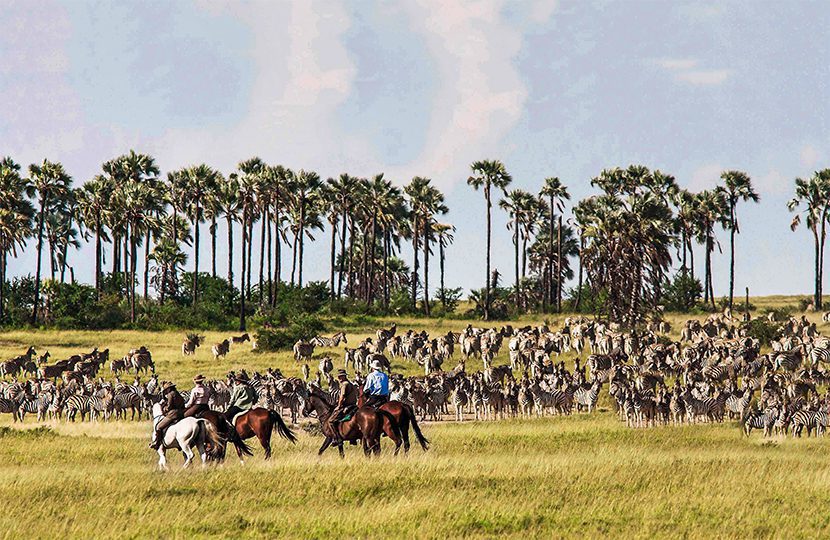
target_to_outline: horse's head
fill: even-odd
[[[159,398],[152,401],[151,409],[153,418],[163,415],[162,402],[160,398]]]

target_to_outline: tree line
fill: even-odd
[[[153,157],[133,151],[104,163],[99,174],[78,188],[60,163],[45,160],[25,170],[9,156],[0,161],[0,321],[8,304],[8,258],[33,245],[36,252],[30,322],[37,325],[49,312],[42,298],[43,285],[76,282],[69,255],[84,242],[94,243],[94,289],[97,296],[114,293],[123,301],[133,322],[142,306],[180,301],[184,286],[189,290],[188,303],[198,306],[206,279],[224,279],[236,296],[228,310],[235,310],[244,329],[247,314],[276,307],[279,286],[304,288],[305,249],[308,242],[329,242],[327,296],[331,302],[345,301],[389,311],[391,307],[432,315],[436,301],[443,315],[456,307],[461,290],[445,288],[444,269],[447,250],[454,240],[455,227],[444,219],[449,210],[443,194],[427,177],[416,177],[400,188],[380,174],[367,179],[345,174],[323,180],[317,172],[267,164],[257,157],[243,161],[227,175],[203,163],[162,174]],[[558,177],[545,178],[538,193],[511,188],[512,177],[500,160],[472,162],[467,185],[484,196],[486,219],[484,288],[470,291],[475,313],[485,319],[528,311],[551,312],[563,310],[563,298],[568,294],[568,309],[579,310],[591,295],[595,310],[627,325],[635,325],[665,302],[675,257],[681,263],[675,278],[688,281],[693,302],[701,292],[703,304],[715,307],[711,254],[720,247],[715,233],[719,227],[729,234],[730,267],[728,305],[734,305],[736,235],[740,233],[738,210],[740,203],[760,201],[749,176],[742,171],[724,171],[718,187],[696,193],[681,188],[671,175],[639,165],[604,170],[590,182],[600,192],[575,203],[568,214],[569,190]],[[814,237],[816,252],[815,307],[820,308],[825,230],[830,204],[830,169],[805,180],[797,179],[795,197],[788,206],[796,213],[793,230],[804,220]],[[500,286],[501,274],[491,267],[492,215],[494,206],[505,212],[514,249],[512,288]],[[435,299],[430,297],[430,257],[439,258],[439,283]],[[227,276],[217,276],[217,244],[227,244]],[[209,273],[202,270],[201,235],[210,235]],[[695,277],[695,243],[703,248],[704,275]],[[192,246],[192,271],[186,274],[185,246]],[[577,285],[568,292],[562,285],[577,275]],[[411,249],[411,268],[403,261],[402,252]],[[576,273],[570,264],[579,261]]]

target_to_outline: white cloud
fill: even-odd
[[[714,70],[698,70],[684,71],[676,75],[676,79],[690,83],[695,85],[708,86],[718,85],[726,81],[730,74],[730,70],[724,69],[716,69]]]
[[[813,146],[808,144],[801,150],[800,155],[800,159],[801,163],[804,167],[812,169],[818,162],[820,157],[817,149]]]
[[[558,7],[558,0],[537,0],[533,3],[530,14],[532,21],[539,24],[547,22]]]
[[[723,169],[720,164],[709,164],[700,167],[693,172],[688,188],[690,190],[695,192],[713,188],[718,184]]]
[[[697,66],[698,62],[697,60],[689,58],[663,58],[655,60],[656,64],[665,69],[672,70],[688,70]]]
[[[780,172],[777,170],[773,169],[766,174],[753,178],[753,182],[756,188],[761,194],[778,195],[788,192],[791,188],[791,180],[786,177]]]

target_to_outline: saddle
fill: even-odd
[[[235,426],[237,419],[239,418],[250,411],[250,409],[242,411],[241,411],[235,414],[231,422],[231,427]]]
[[[354,415],[357,412],[358,408],[355,404],[351,406],[345,407],[343,411],[341,411],[337,418],[332,420],[332,423],[341,423],[350,420]]]

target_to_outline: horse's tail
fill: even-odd
[[[241,438],[236,430],[235,426],[228,422],[222,414],[218,415],[220,424],[224,425],[223,429],[228,435],[228,442],[234,444],[237,449],[242,452],[243,455],[254,456],[250,446]]]
[[[377,409],[376,411],[388,420],[392,428],[394,434],[399,438],[401,437],[400,425],[395,417],[390,413],[381,409]]]
[[[274,426],[277,430],[280,436],[287,439],[292,443],[296,443],[297,439],[294,433],[284,422],[280,414],[273,410],[269,410],[269,416],[272,421]]]
[[[422,433],[418,424],[414,410],[411,405],[407,404],[403,404],[410,415],[410,419],[413,430],[419,443],[424,451],[428,451],[430,442]]]
[[[198,421],[202,428],[205,437],[205,441],[210,444],[212,449],[210,453],[211,458],[222,456],[224,453],[226,442],[213,424],[213,423],[205,419],[199,419]]]

